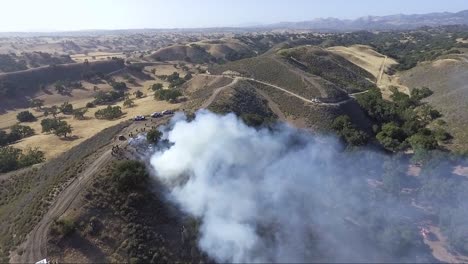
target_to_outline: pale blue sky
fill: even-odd
[[[39,31],[103,29],[155,28],[206,27],[245,25],[255,23],[272,23],[284,21],[302,21],[320,17],[354,18],[369,15],[386,15],[400,13],[409,14],[448,11],[454,12],[468,9],[468,0],[349,0],[233,0],[229,1],[217,0],[0,0],[0,7],[2,11],[0,18],[0,31]]]

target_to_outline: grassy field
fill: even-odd
[[[158,82],[163,83],[167,88],[167,83],[153,76],[154,79],[138,79],[137,76],[133,76],[136,80],[135,84],[128,83],[129,91],[136,105],[131,108],[124,108],[122,102],[115,104],[121,106],[124,114],[121,118],[114,120],[99,120],[94,117],[94,113],[106,106],[99,106],[95,108],[89,108],[85,116],[85,120],[78,120],[73,118],[73,116],[60,114],[59,118],[68,122],[73,128],[73,135],[68,139],[61,139],[52,134],[45,134],[41,133],[41,120],[45,118],[41,112],[31,108],[19,108],[0,115],[0,129],[6,129],[18,123],[16,116],[21,111],[29,110],[37,117],[37,121],[23,124],[30,126],[36,131],[36,135],[22,140],[12,145],[21,149],[26,149],[32,147],[37,147],[45,152],[47,160],[57,156],[74,146],[78,145],[87,139],[106,128],[115,125],[124,120],[130,119],[137,115],[149,115],[154,112],[169,109],[178,109],[181,104],[171,104],[164,101],[157,101],[153,99],[152,93],[149,89],[150,85]],[[43,93],[36,97],[44,100],[46,108],[55,105],[61,105],[63,102],[67,101],[73,105],[75,109],[85,107],[87,103],[93,100],[94,91],[92,86],[96,86],[103,91],[108,91],[112,89],[109,85],[105,83],[95,84],[83,82],[84,89],[75,89],[70,96],[61,95],[56,93],[48,94]],[[133,93],[138,90],[142,91],[146,96],[140,99],[134,98]],[[113,77],[117,81],[126,81],[124,77],[125,72]],[[161,71],[178,70],[171,65],[162,67]],[[49,90],[54,91],[51,86]]]
[[[92,61],[107,60],[113,57],[120,58],[124,59],[126,57],[124,53],[120,52],[90,52],[86,54],[74,54],[70,56],[75,62],[83,62],[87,59],[90,63]]]

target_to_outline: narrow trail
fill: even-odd
[[[352,100],[358,95],[363,94],[368,92],[369,91],[364,91],[355,93],[351,93],[347,95],[351,98],[346,99],[336,102],[329,102],[331,103],[323,102],[319,102],[310,100],[304,97],[294,93],[290,91],[275,85],[265,82],[250,78],[243,77],[239,77],[237,78],[256,82],[265,85],[269,86],[282,91],[298,98],[306,102],[318,105],[338,106],[346,103]]]
[[[366,91],[359,92],[357,93],[349,94],[350,98],[341,101],[335,102],[326,103],[328,102],[320,102],[311,100],[276,85],[261,81],[251,78],[245,77],[241,77],[235,76],[237,77],[232,77],[233,81],[232,83],[222,87],[216,89],[207,101],[203,104],[201,108],[205,108],[209,106],[220,92],[224,89],[234,84],[239,80],[243,80],[255,82],[271,87],[286,93],[299,99],[305,102],[317,105],[339,106],[353,100],[356,95],[362,94],[368,92]],[[204,74],[202,75],[209,76],[222,77],[226,77],[226,75],[216,75]]]
[[[47,257],[47,234],[54,220],[62,216],[74,201],[95,173],[107,162],[111,159],[111,151],[107,150],[98,158],[83,172],[77,177],[56,197],[55,201],[48,211],[27,237],[27,239],[20,247],[25,249],[21,256],[15,255],[10,258],[10,263],[33,263]]]
[[[204,102],[200,108],[207,108],[212,104],[214,100],[220,92],[233,85],[237,83],[239,80],[238,78],[234,78],[232,82],[222,87],[216,88],[213,92],[209,99]]]

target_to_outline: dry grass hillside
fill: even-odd
[[[466,128],[468,124],[468,56],[464,55],[452,55],[432,62],[424,63],[412,69],[403,73],[401,79],[406,86],[415,88],[426,86],[435,93],[427,99],[435,108],[441,111],[448,124],[447,128],[454,135],[453,148],[460,150],[468,150],[468,132]]]
[[[335,102],[343,100],[347,98],[349,93],[360,92],[375,86],[370,80],[374,78],[369,72],[328,51],[316,47],[308,46],[302,46],[297,48],[287,49],[281,49],[276,52],[268,52],[263,55],[251,58],[244,59],[212,67],[209,71],[214,74],[221,74],[227,71],[235,71],[245,76],[276,85],[277,85],[306,98],[319,98],[324,102]]]
[[[376,51],[369,46],[365,45],[353,45],[348,47],[342,46],[338,46],[327,48],[327,50],[337,55],[339,55],[356,65],[364,69],[368,72],[371,73],[376,84],[381,90],[384,96],[388,98],[391,93],[390,87],[397,87],[401,92],[410,93],[407,87],[401,83],[399,75],[390,75],[388,74],[390,67],[398,64],[395,60],[384,55]]]
[[[220,62],[237,60],[243,58],[255,56],[255,52],[247,45],[236,39],[221,39],[219,40],[206,40],[190,43],[185,45],[181,44],[174,45],[159,49],[148,57],[151,59],[161,61],[184,61],[198,63]]]
[[[123,108],[124,116],[114,120],[102,120],[96,119],[94,115],[97,111],[107,106],[98,106],[94,108],[89,108],[84,120],[75,119],[72,115],[67,115],[59,114],[58,118],[64,120],[70,124],[73,129],[73,133],[71,137],[67,139],[62,139],[52,134],[41,133],[41,121],[45,118],[43,112],[29,107],[17,107],[13,110],[9,110],[0,115],[0,129],[5,130],[18,123],[16,116],[19,112],[27,110],[33,113],[37,118],[35,122],[22,123],[22,125],[27,125],[35,130],[36,135],[21,140],[12,145],[13,146],[21,149],[25,149],[37,147],[45,153],[47,159],[56,157],[72,147],[78,145],[102,130],[139,115],[149,115],[154,112],[170,109],[178,109],[181,104],[172,104],[165,101],[157,101],[153,99],[153,93],[148,88],[155,83],[162,83],[165,87],[169,86],[167,82],[159,79],[155,76],[145,70],[143,73],[135,73],[125,70],[111,77],[118,82],[127,82],[129,96],[134,100],[135,106],[130,108],[125,108],[122,101],[114,104]],[[93,83],[82,81],[83,89],[75,89],[69,94],[65,95],[56,93],[51,85],[47,86],[48,93],[40,92],[35,98],[44,100],[44,107],[50,107],[54,105],[60,105],[65,102],[69,102],[76,109],[85,107],[87,103],[93,101],[95,92],[94,87],[101,91],[109,91],[113,89],[105,82]],[[173,72],[178,70],[171,65],[149,66],[148,70],[155,68],[157,72]],[[140,91],[144,93],[144,98],[137,98],[133,95],[136,91]],[[134,82],[128,82],[128,78],[134,78]]]
[[[289,63],[307,72],[320,77],[336,85],[346,92],[351,93],[360,92],[374,87],[374,76],[364,69],[335,54],[319,47],[309,46],[301,46],[295,48],[280,50],[279,54],[288,60]]]
[[[0,82],[3,86],[7,86],[10,91],[8,95],[0,97],[0,112],[10,109],[14,109],[20,107],[24,107],[28,105],[28,99],[35,96],[43,91],[40,90],[41,86],[51,84],[58,81],[75,81],[83,79],[83,76],[88,73],[98,73],[107,74],[118,70],[124,67],[122,61],[118,60],[107,60],[109,61],[95,62],[87,64],[81,63],[77,63],[53,66],[48,66],[16,72],[0,74]]]

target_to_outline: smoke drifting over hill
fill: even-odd
[[[271,129],[255,129],[247,126],[232,114],[220,116],[202,110],[193,121],[189,122],[179,117],[165,133],[165,137],[174,144],[169,148],[157,151],[151,158],[151,164],[159,180],[168,186],[171,199],[180,205],[183,210],[201,220],[199,247],[218,262],[297,262],[320,261],[392,261],[395,254],[401,260],[410,255],[412,261],[421,260],[422,242],[416,227],[407,227],[399,221],[403,218],[414,217],[407,208],[388,197],[379,197],[368,184],[369,180],[382,173],[382,156],[372,152],[350,154],[342,151],[340,144],[333,138],[316,137],[284,125]],[[405,232],[407,239],[399,237],[400,232]]]

